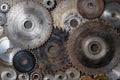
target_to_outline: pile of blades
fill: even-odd
[[[119,80],[120,78],[120,0],[0,0],[0,80]]]

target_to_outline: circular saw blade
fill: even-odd
[[[105,23],[95,21],[91,21],[86,23],[82,26],[75,30],[74,31],[71,35],[67,43],[67,49],[69,58],[73,65],[74,66],[79,70],[84,73],[88,74],[105,73],[109,72],[112,69],[118,64],[120,57],[119,58],[120,49],[119,51],[120,45],[119,36],[117,35],[115,30],[109,25],[103,24]],[[91,41],[94,42],[95,42],[95,45],[91,46]],[[92,56],[88,56],[89,54],[95,57],[92,60],[91,57]],[[93,39],[91,39],[95,37],[99,37],[98,41],[97,40],[97,38]],[[101,55],[100,54],[104,56],[99,57],[99,59],[97,55]],[[96,47],[96,41],[98,44]],[[86,44],[86,43],[89,44],[89,46],[87,45]],[[102,54],[106,53],[105,54],[105,55]],[[89,43],[90,41],[90,44]],[[90,49],[89,47],[90,46]]]
[[[7,14],[7,20],[6,33],[8,37],[11,41],[14,46],[22,48],[34,48],[40,46],[44,43],[46,42],[49,37],[52,31],[52,22],[51,17],[48,11],[42,6],[38,3],[36,3],[32,1],[27,1],[29,2],[21,2],[13,6]]]
[[[52,16],[54,21],[54,25],[55,29],[57,27],[59,29],[60,29],[64,30],[69,31],[68,26],[67,28],[64,22],[65,20],[68,16],[68,15],[75,14],[79,14],[77,15],[81,17],[78,12],[77,9],[77,5],[76,7],[77,3],[77,0],[66,0],[64,1],[63,1],[59,4],[58,5],[52,12]],[[81,22],[81,19],[80,20]]]

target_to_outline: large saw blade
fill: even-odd
[[[7,14],[7,24],[6,31],[7,35],[13,44],[14,46],[22,48],[34,48],[39,46],[43,44],[49,37],[51,33],[52,29],[52,23],[51,18],[48,12],[44,7],[37,3],[30,1],[26,2],[21,2],[13,6]]]

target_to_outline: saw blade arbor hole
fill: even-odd
[[[76,19],[72,19],[70,22],[70,25],[73,27],[77,27],[78,25],[78,21]]]
[[[95,55],[101,51],[101,46],[98,42],[94,42],[89,45],[89,50],[91,53],[91,54]]]
[[[93,8],[94,6],[95,5],[91,2],[90,3],[89,2],[87,6],[89,7],[87,8]]]
[[[29,21],[25,21],[24,26],[26,29],[31,29],[32,27],[32,22],[28,20]]]
[[[47,5],[49,6],[53,3],[51,1],[47,1]]]
[[[34,80],[39,79],[39,75],[36,74],[33,76],[33,79],[36,79]]]
[[[9,79],[11,77],[11,73],[8,72],[6,75]]]

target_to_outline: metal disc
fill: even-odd
[[[8,13],[7,16],[7,23],[6,32],[8,37],[11,41],[13,45],[21,48],[35,48],[42,45],[49,37],[51,33],[52,29],[52,25],[51,18],[49,14],[45,8],[39,4],[31,1],[27,2],[29,3],[23,2],[19,3],[12,7]]]
[[[101,18],[101,19],[106,21],[107,22],[111,24],[115,27],[120,28],[120,4],[118,3],[112,2],[114,3],[110,3],[105,6],[105,10],[102,15]]]
[[[80,14],[85,18],[89,19],[93,19],[99,17],[102,13],[104,9],[104,4],[103,0],[78,0],[78,2],[77,7]]]

